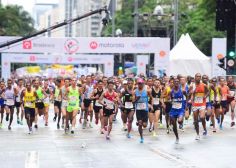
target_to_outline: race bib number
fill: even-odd
[[[32,103],[30,102],[25,102],[25,106],[28,107],[32,107]]]
[[[48,97],[44,100],[44,103],[49,104],[50,104],[50,101]]]
[[[146,110],[146,106],[147,108],[146,104],[147,103],[137,103],[137,110]]]
[[[72,96],[70,97],[70,101],[69,105],[72,106],[76,106],[77,102],[76,104],[77,99],[76,96]]]
[[[99,107],[103,107],[102,106],[98,101],[99,100],[96,100],[95,105],[95,106]]]
[[[13,106],[15,103],[13,99],[7,99],[6,101],[6,105]]]
[[[209,95],[206,99],[207,104],[209,101],[210,103]]]
[[[69,104],[68,103],[67,101],[62,101],[62,106],[65,107]]]
[[[111,101],[107,99],[104,99],[105,104],[106,104],[109,109],[114,109],[114,102]]]
[[[181,109],[182,107],[182,102],[173,102],[172,104],[172,108],[175,109]]]
[[[16,98],[16,102],[20,102],[20,96],[17,96]]]
[[[128,109],[132,109],[133,107],[133,103],[131,102],[125,102],[125,108]]]
[[[203,97],[195,97],[194,102],[197,103],[203,103]]]
[[[153,98],[153,104],[155,105],[159,105],[160,103],[160,99],[158,98]]]
[[[229,91],[230,96],[233,97],[235,96],[235,91]]]

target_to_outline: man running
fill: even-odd
[[[133,89],[133,81],[129,79],[127,82],[127,86],[121,93],[120,98],[124,99],[123,100],[122,105],[123,112],[122,110],[122,118],[123,124],[128,125],[127,133],[127,138],[131,138],[130,131],[131,133],[133,119],[134,113],[135,111],[133,102],[135,97]],[[128,120],[128,124],[127,123]]]
[[[44,100],[44,108],[45,106],[44,115],[45,124],[46,128],[48,126],[49,110],[50,105],[50,101],[52,97],[52,92],[49,86],[48,81],[46,78],[44,81],[43,92],[47,93],[46,94],[46,98]]]
[[[37,98],[37,94],[33,88],[32,89],[31,84],[32,83],[28,82],[26,84],[26,89],[23,90],[21,94],[21,101],[24,102],[25,119],[26,119],[29,131],[29,134],[32,134],[32,123],[34,122],[35,118],[35,103]]]
[[[70,80],[71,79],[67,78],[64,80],[64,85],[61,89],[62,99],[61,112],[62,110],[62,123],[61,127],[64,129],[65,122],[66,116],[66,111],[68,104],[68,99],[66,97],[66,90],[69,88],[70,84]]]
[[[179,137],[177,127],[177,119],[180,126],[181,125],[183,124],[183,117],[185,112],[185,108],[184,103],[186,103],[184,98],[184,94],[186,98],[187,96],[186,91],[181,89],[180,84],[180,82],[178,78],[175,78],[174,81],[174,87],[171,92],[172,107],[171,108],[170,115],[171,123],[173,126],[173,131],[176,137],[176,142],[174,143],[178,144],[179,142]]]
[[[17,89],[13,87],[13,84],[11,79],[8,79],[7,82],[7,86],[5,90],[5,94],[6,106],[5,105],[6,111],[6,121],[8,121],[9,119],[9,114],[10,116],[10,121],[9,121],[8,130],[11,130],[11,126],[13,119],[14,112],[15,96],[17,96],[18,92],[17,94]]]
[[[21,97],[20,97],[23,90],[25,89],[23,83],[24,85],[23,81],[24,80],[20,78],[19,80],[18,78],[18,84],[16,90],[17,88],[18,95],[16,97],[15,101],[15,105],[17,112],[17,124],[23,125],[24,109],[21,99]],[[21,117],[20,119],[19,115],[21,111]]]
[[[4,115],[5,105],[5,100],[4,102],[5,96],[5,85],[4,81],[1,81],[0,84],[0,106],[1,110],[0,108],[1,115],[0,128],[2,128],[2,124]]]
[[[143,132],[143,127],[145,128],[147,127],[148,117],[148,96],[152,102],[152,97],[151,92],[146,89],[145,90],[144,84],[144,80],[140,78],[137,81],[138,87],[135,91],[135,99],[136,109],[136,113],[138,128],[140,136],[140,143],[144,143]]]
[[[54,92],[54,113],[55,115],[53,120],[56,121],[56,117],[58,119],[57,122],[57,129],[60,129],[60,125],[61,113],[61,104],[62,100],[61,85],[61,81],[62,80],[58,79],[56,81],[56,86]]]
[[[104,125],[106,132],[106,139],[109,140],[110,140],[110,135],[112,128],[113,120],[115,113],[115,104],[117,104],[118,100],[118,95],[114,90],[114,83],[111,81],[108,82],[108,87],[106,91],[102,94],[99,100],[99,103],[103,105],[104,121]]]
[[[72,77],[71,86],[66,89],[66,96],[68,100],[67,110],[66,117],[65,132],[66,134],[69,129],[69,119],[72,123],[71,134],[74,134],[76,122],[76,116],[78,113],[80,108],[79,105],[79,98],[81,93],[81,89],[78,87],[77,86],[77,79]]]
[[[200,115],[200,120],[201,120],[204,131],[203,134],[205,137],[207,134],[206,123],[205,118],[206,100],[206,99],[208,96],[209,95],[208,88],[204,83],[201,83],[201,74],[199,73],[198,72],[195,76],[195,83],[191,89],[192,91],[192,99],[193,105],[192,109],[194,117],[194,124],[197,135],[195,139],[198,140],[200,140],[199,129],[199,123],[198,121]]]
[[[231,127],[234,127],[235,125],[235,120],[234,122],[235,115],[235,111],[234,113],[236,101],[235,99],[236,97],[236,83],[234,81],[232,76],[229,76],[228,79],[227,85],[229,88],[229,95],[227,97],[227,105],[228,105],[227,109],[229,110],[229,106],[230,106],[231,112]]]

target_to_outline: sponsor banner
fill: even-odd
[[[154,61],[154,74],[160,77],[162,77],[164,73],[168,75],[169,75],[169,59],[170,43],[170,39],[166,38],[167,39],[163,39],[162,38],[163,42],[156,45],[158,45],[158,50],[159,51],[155,52]]]
[[[218,65],[220,62],[219,63],[219,59],[224,58],[226,55],[226,38],[213,38],[212,43],[212,60],[211,58],[212,62],[212,75],[213,77],[220,76],[224,76],[226,75],[226,71],[218,66]]]
[[[11,63],[27,63],[48,64],[103,64],[104,66],[104,75],[107,76],[113,76],[114,62],[114,56],[112,55],[87,55],[83,54],[77,55],[53,55],[33,54],[17,54],[3,53],[2,56],[2,77],[6,79],[10,77],[11,72],[10,71],[11,67]]]
[[[165,49],[159,47],[164,46],[166,47],[164,48],[169,50],[168,45],[169,47],[169,38],[148,37],[142,38],[144,37],[122,37],[118,38],[110,37],[99,37],[95,38],[91,37],[66,38],[65,38],[54,38],[40,37],[42,38],[28,39],[13,45],[0,49],[0,52],[29,53],[64,53],[68,54],[85,53],[155,53]],[[2,43],[10,40],[14,37],[5,37],[3,35],[0,39],[0,43]],[[169,51],[164,51],[167,52]]]
[[[137,73],[138,75],[142,73],[145,74],[146,74],[146,65],[149,64],[149,55],[137,55]]]

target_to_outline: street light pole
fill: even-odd
[[[176,0],[174,1],[175,5],[174,3],[174,10],[175,8],[174,13],[174,39],[173,41],[174,47],[177,42],[178,28],[178,23],[179,19],[178,12],[179,14],[178,9],[178,0]]]
[[[116,36],[115,35],[115,18],[116,4],[116,0],[111,0],[112,6],[112,37]]]
[[[134,37],[137,37],[138,35],[138,16],[139,18],[138,9],[138,0],[135,0],[134,3]]]

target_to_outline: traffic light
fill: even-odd
[[[225,70],[225,57],[220,59],[219,60],[220,63],[218,65],[219,67]]]

